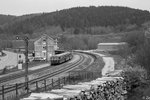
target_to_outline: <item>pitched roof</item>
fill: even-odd
[[[44,34],[39,37],[34,39],[30,39],[28,43],[29,43],[28,46],[29,50],[32,51],[34,50],[34,42],[41,38],[45,37],[45,36],[55,41],[56,42],[55,40],[46,34]],[[18,48],[22,49],[25,48],[25,44],[23,40],[13,40],[12,43],[12,48],[14,49],[18,49]]]
[[[128,43],[124,42],[119,42],[121,43],[100,43],[97,45],[126,45]]]

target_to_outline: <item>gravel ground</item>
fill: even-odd
[[[49,73],[51,73],[59,69],[61,68],[59,67],[63,68],[62,67],[61,65],[57,65],[59,66],[54,66],[50,68],[47,70],[37,73],[27,76],[29,77],[29,80],[31,80],[39,77],[45,75]],[[6,82],[2,83],[0,83],[0,85],[9,85],[17,83],[21,83],[25,81],[25,78],[23,77],[21,78],[20,78]],[[78,60],[79,59],[80,59],[79,55],[75,55],[72,60],[64,64],[66,65],[70,64]],[[37,69],[36,67],[34,68],[33,67],[30,69],[34,70],[32,69]],[[39,68],[43,67],[42,66],[39,66],[41,67],[37,67]],[[44,65],[43,68],[44,67],[45,67]]]
[[[1,61],[0,59],[0,69],[2,69],[6,66],[16,66],[18,61],[18,54],[16,53],[11,52],[7,51],[3,51],[6,55],[7,56],[0,57]],[[23,54],[21,54],[21,55],[24,59]]]

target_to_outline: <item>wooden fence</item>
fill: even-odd
[[[18,100],[23,97],[29,96],[31,92],[38,92],[49,91],[53,89],[60,88],[64,85],[67,84],[75,84],[82,81],[87,81],[92,80],[98,77],[100,77],[101,73],[99,72],[91,72],[75,71],[73,72],[69,72],[69,75],[65,77],[57,78],[46,78],[42,80],[38,81],[30,81],[26,83],[21,83],[13,85],[7,86],[1,86],[0,91],[0,100]]]

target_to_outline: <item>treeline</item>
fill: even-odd
[[[147,96],[149,96],[150,86],[150,44],[150,40],[149,36],[145,34],[145,32],[147,29],[145,26],[145,30],[140,30],[132,31],[124,33],[124,34],[121,39],[122,42],[126,42],[128,43],[128,47],[121,48],[119,51],[115,52],[111,52],[109,53],[120,55],[123,59],[124,57],[124,63],[120,63],[120,65],[118,65],[118,69],[119,67],[122,71],[123,69],[122,76],[123,78],[124,76],[124,81],[125,81],[127,86],[126,87],[127,92],[126,97],[127,100],[141,100]],[[148,25],[147,27],[149,27]]]
[[[98,35],[74,35],[73,37],[73,35],[69,37],[68,35],[64,35],[60,36],[60,38],[58,40],[58,44],[60,48],[60,49],[71,50],[88,50],[97,49],[98,43],[105,42],[119,42],[120,40],[120,38],[118,37],[122,37],[118,35],[118,36],[117,36],[113,34],[111,35],[106,35],[102,36]]]
[[[14,20],[14,19],[18,17],[10,15],[4,15],[0,14],[0,26],[5,25],[3,24],[9,23],[9,22]]]
[[[127,53],[131,56],[132,54],[132,63],[138,64],[139,65],[145,68],[149,73],[150,75],[150,69],[149,65],[150,67],[150,61],[149,63],[150,59],[150,44],[149,46],[150,42],[150,38],[146,36],[145,31],[133,31],[135,32],[130,32],[124,36],[122,40],[128,43],[129,45],[128,52],[129,52],[131,53]]]
[[[23,18],[22,21],[20,17],[19,20],[15,20],[15,21],[3,26],[4,27],[0,27],[0,33],[18,34],[24,32],[22,33],[27,33],[31,34],[35,32],[35,30],[49,26],[60,26],[62,30],[63,31],[64,31],[68,28],[74,28],[74,34],[78,34],[82,32],[81,31],[88,33],[90,33],[91,29],[89,28],[97,26],[108,27],[115,27],[121,25],[121,26],[126,25],[135,25],[139,26],[143,24],[145,22],[150,20],[150,13],[147,11],[146,11],[135,9],[124,7],[103,6],[98,7],[90,6],[92,7],[79,7],[67,9],[50,13],[45,13],[34,16],[32,15],[34,17]]]

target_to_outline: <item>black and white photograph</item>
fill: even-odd
[[[0,100],[150,100],[150,0],[0,0]]]

